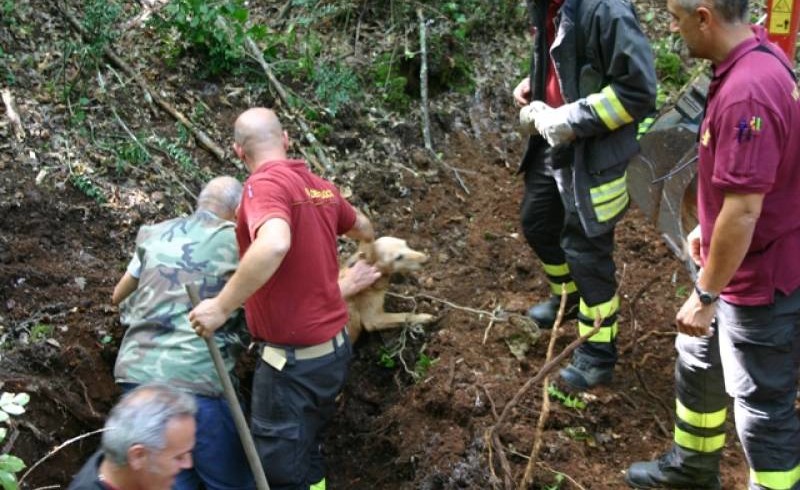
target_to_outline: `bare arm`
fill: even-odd
[[[137,289],[139,280],[126,271],[123,276],[116,285],[112,294],[112,305],[118,305],[123,301],[132,293]]]
[[[356,221],[352,229],[344,234],[348,237],[363,242],[370,242],[374,241],[375,237],[374,229],[369,219],[360,211],[356,209]]]
[[[737,194],[727,193],[725,197],[721,211],[718,217],[712,234],[709,252],[699,284],[700,288],[716,293],[720,292],[730,281],[740,266],[749,249],[757,222],[761,212],[764,194]]]
[[[723,205],[712,233],[709,253],[704,265],[703,272],[697,283],[699,288],[718,295],[728,284],[740,266],[749,249],[757,222],[761,212],[764,194],[742,194],[726,193]],[[700,301],[694,290],[675,317],[679,332],[699,337],[707,335],[716,310],[715,304],[703,305]]]
[[[271,278],[282,262],[289,249],[291,242],[291,232],[287,222],[279,218],[273,218],[265,222],[258,230],[255,239],[243,257],[235,273],[217,296],[203,301],[190,312],[189,318],[198,335],[209,336],[225,322],[232,312],[241,306],[248,298]]]

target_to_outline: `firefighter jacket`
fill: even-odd
[[[640,28],[634,8],[628,0],[566,0],[556,17],[557,29],[554,42],[548,49],[545,36],[545,20],[549,0],[533,0],[530,6],[534,37],[530,79],[532,100],[544,100],[545,83],[549,61],[552,56],[564,101],[569,106],[568,121],[576,136],[563,171],[571,171],[571,186],[559,186],[563,198],[576,208],[587,236],[597,236],[610,231],[628,207],[629,201],[626,183],[627,162],[640,150],[637,140],[637,122],[654,111],[656,96],[656,80],[652,50]],[[531,138],[519,171],[524,171],[533,155],[541,155],[536,145],[547,145],[546,141],[538,135]],[[565,152],[546,150],[545,154]]]

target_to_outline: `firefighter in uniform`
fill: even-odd
[[[559,373],[572,390],[582,391],[611,380],[616,358],[617,315],[619,304],[613,257],[614,227],[630,204],[626,184],[626,170],[629,159],[638,152],[637,123],[655,109],[656,83],[652,51],[640,28],[633,6],[627,0],[535,0],[529,3],[534,38],[531,72],[514,90],[515,101],[521,106],[520,121],[523,132],[531,134],[519,171],[524,174],[525,191],[521,208],[521,218],[524,235],[542,263],[551,288],[551,297],[529,309],[528,313],[542,328],[550,328],[554,322],[563,288],[568,292],[567,319],[578,318],[579,333],[583,335],[591,329],[597,316],[602,317],[602,328],[574,352],[571,364]]]

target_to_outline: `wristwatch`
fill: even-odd
[[[715,302],[719,298],[719,294],[714,294],[704,290],[702,290],[696,282],[694,286],[699,299],[701,303],[705,305],[709,305]]]

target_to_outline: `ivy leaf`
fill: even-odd
[[[2,411],[3,411],[10,415],[22,415],[25,411],[24,407],[21,406],[14,403],[10,403],[2,406]]]
[[[24,393],[18,393],[14,398],[13,402],[21,406],[25,406],[30,400],[30,395],[27,393],[22,392]]]
[[[7,414],[4,410],[0,409],[0,423],[8,421],[10,418],[9,414]]]
[[[5,490],[18,490],[17,480],[14,474],[5,471],[0,468],[0,486]]]
[[[0,455],[0,471],[5,471],[13,473],[19,472],[26,467],[25,463],[19,458],[15,456],[9,454]]]

